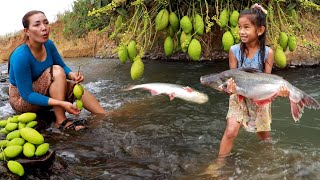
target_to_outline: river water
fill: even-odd
[[[88,120],[87,129],[81,132],[61,132],[51,126],[42,131],[52,150],[56,151],[58,160],[62,162],[63,167],[27,170],[26,177],[30,179],[153,179],[288,179],[320,179],[320,111],[306,109],[299,123],[294,123],[291,115],[289,102],[287,98],[277,98],[272,105],[273,122],[271,134],[273,138],[272,143],[259,142],[255,134],[241,130],[234,144],[232,155],[227,158],[226,164],[214,178],[202,174],[207,167],[214,162],[218,152],[220,140],[223,134],[226,123],[225,118],[228,107],[228,95],[219,92],[211,88],[202,86],[199,81],[200,76],[228,69],[227,62],[210,62],[206,63],[157,61],[145,60],[145,70],[142,80],[132,81],[130,75],[130,63],[122,64],[116,59],[75,58],[77,59],[66,59],[66,62],[75,72],[81,64],[81,71],[85,76],[84,87],[94,94],[106,110],[117,112],[110,116],[95,116],[84,110],[79,117]],[[148,92],[143,90],[121,91],[129,85],[146,83],[161,82],[187,85],[209,95],[209,102],[200,105],[177,99],[170,101],[167,95],[153,96]],[[294,85],[312,96],[320,102],[320,67],[313,68],[292,68],[280,71],[274,71],[275,74],[282,76]],[[0,103],[0,118],[5,118],[14,114],[7,100],[7,82],[0,84],[2,103]],[[6,70],[6,65],[2,64],[0,69],[3,74]]]

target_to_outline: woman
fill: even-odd
[[[72,72],[70,68],[64,63],[54,44],[49,38],[50,29],[48,20],[43,12],[39,11],[30,11],[24,15],[22,20],[25,36],[25,42],[17,47],[11,54],[9,60],[9,101],[13,109],[20,113],[27,112],[37,112],[44,109],[49,106],[53,107],[56,118],[55,126],[60,129],[74,128],[76,131],[85,127],[77,122],[72,122],[72,120],[66,118],[65,112],[76,115],[80,114],[80,110],[72,104],[73,102],[72,91],[75,84],[83,81],[84,79],[83,75]],[[106,113],[94,96],[84,89],[84,93],[81,100],[82,100],[84,108],[93,113],[98,114]]]

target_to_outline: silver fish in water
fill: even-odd
[[[286,87],[289,91],[289,97],[291,108],[291,113],[294,120],[298,122],[301,117],[304,109],[304,107],[316,109],[320,109],[320,104],[312,97],[288,82],[281,77],[273,74],[261,73],[257,70],[252,68],[242,68],[238,69],[233,69],[224,71],[220,73],[203,76],[200,79],[201,84],[212,87],[217,90],[227,92],[227,85],[230,78],[234,79],[236,86],[236,92],[239,96],[239,100],[243,99],[243,97],[249,98],[253,100],[257,105],[264,105],[271,102],[277,97],[281,87]]]
[[[146,83],[148,84],[133,85],[124,90],[143,89],[150,91],[152,95],[156,95],[165,94],[169,96],[170,100],[172,100],[175,98],[179,98],[188,101],[200,104],[204,103],[208,101],[208,96],[205,94],[197,91],[187,86],[185,87],[176,84],[164,83]]]

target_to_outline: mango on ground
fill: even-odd
[[[14,158],[20,154],[22,152],[23,148],[23,147],[19,145],[15,145],[13,146],[7,146],[4,150],[5,157],[10,158]]]
[[[18,124],[16,123],[8,123],[5,127],[5,129],[9,132],[10,132],[18,128]]]
[[[5,127],[7,124],[7,120],[0,120],[0,127]]]
[[[35,154],[36,156],[40,156],[44,155],[48,152],[49,148],[49,144],[48,143],[44,143],[40,145],[36,148]]]
[[[29,158],[34,156],[36,149],[35,145],[31,144],[33,143],[26,142],[23,146],[23,153],[26,157],[30,157]]]
[[[37,113],[28,112],[21,114],[18,118],[19,122],[26,123],[27,123],[36,119],[37,115],[35,114]]]
[[[13,173],[19,176],[23,176],[24,174],[24,169],[22,165],[18,162],[16,161],[15,161],[12,160],[8,161],[7,165],[9,170]]]
[[[15,130],[7,134],[6,139],[10,141],[11,140],[15,138],[20,138],[20,130]]]
[[[28,123],[27,123],[25,127],[28,127],[33,128],[39,123],[36,121],[32,121]],[[77,101],[77,100],[76,99],[76,101]]]
[[[40,144],[44,143],[44,137],[36,130],[32,128],[26,127],[22,129],[20,129],[20,133],[21,137],[25,139],[27,141],[31,143],[36,145],[40,145]]]
[[[12,140],[8,142],[7,147],[10,146],[23,146],[25,144],[25,140],[22,138],[16,138],[12,139]]]

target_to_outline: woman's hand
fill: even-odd
[[[284,97],[288,97],[290,93],[290,91],[286,88],[288,87],[282,86],[281,85],[279,92],[278,91],[278,96]]]
[[[69,102],[65,101],[62,103],[62,106],[67,112],[71,114],[78,115],[80,114],[80,111],[76,106]]]
[[[70,79],[76,82],[77,83],[79,83],[83,81],[84,79],[84,77],[81,73],[77,74],[73,72],[70,72],[69,75],[69,79]]]
[[[226,88],[227,93],[232,94],[236,93],[236,85],[235,81],[231,78],[230,78],[227,83],[227,90]]]

